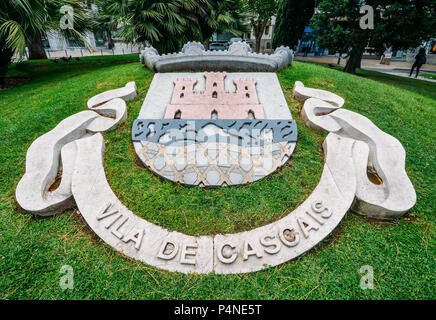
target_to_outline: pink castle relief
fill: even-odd
[[[233,82],[236,87],[236,92],[226,92],[224,85],[224,80],[226,76],[226,72],[211,73],[205,72],[204,76],[206,80],[206,84],[205,91],[197,92],[193,90],[198,80],[186,79],[176,79],[174,82],[174,88],[171,103],[167,106],[164,118],[169,119],[265,119],[263,108],[259,103],[255,86],[257,81],[254,79],[234,79]]]

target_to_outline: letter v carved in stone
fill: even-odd
[[[96,217],[99,221],[108,217],[114,214],[118,213],[118,210],[109,210],[112,206],[113,205],[109,202],[107,203],[106,203],[104,207]]]

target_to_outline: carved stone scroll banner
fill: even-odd
[[[330,134],[323,143],[326,158],[323,172],[319,183],[310,196],[299,206],[282,219],[262,227],[241,233],[215,236],[214,241],[214,273],[243,273],[257,271],[269,266],[275,266],[295,258],[313,247],[333,231],[351,206],[356,188],[356,181],[353,175],[354,169],[352,157],[353,140],[342,138],[334,134]]]
[[[127,117],[127,109],[124,100],[116,98],[90,110],[83,111],[69,117],[59,123],[54,129],[35,140],[29,148],[26,157],[26,173],[19,182],[16,189],[16,198],[22,208],[40,215],[50,215],[56,212],[74,206],[71,190],[71,177],[74,165],[75,149],[71,142],[97,132],[103,132],[114,129],[121,122],[125,121]],[[58,188],[53,191],[48,190],[61,173],[61,182]]]
[[[136,96],[136,83],[132,81],[127,83],[124,87],[103,92],[95,96],[88,100],[87,105],[89,109],[94,108],[108,101],[116,98],[120,98],[127,102],[133,100]]]
[[[243,233],[223,235],[195,237],[177,232],[171,232],[137,217],[120,202],[109,186],[104,171],[102,155],[105,143],[99,133],[94,136],[76,141],[77,154],[75,170],[72,181],[72,189],[78,208],[88,224],[100,238],[125,255],[163,269],[188,273],[243,273],[261,270],[268,266],[274,266],[285,262],[310,249],[330,233],[337,225],[350,207],[354,197],[356,186],[352,156],[353,140],[340,137],[334,134],[329,135],[324,143],[326,153],[326,162],[320,183],[306,201],[286,217],[268,225]]]
[[[124,98],[128,101],[136,97],[136,86],[134,82],[130,82],[123,88],[107,91],[92,98],[88,102],[89,110],[83,111],[69,117],[60,122],[55,128],[35,140],[28,149],[26,156],[26,170],[16,189],[16,199],[22,208],[35,214],[43,216],[52,215],[75,205],[71,190],[71,180],[75,164],[76,148],[73,141],[89,136],[94,133],[112,130],[127,119],[127,108]],[[52,191],[50,187],[61,177],[60,185]]]
[[[356,199],[352,209],[361,214],[376,218],[386,219],[399,217],[403,215],[416,204],[416,194],[413,186],[405,170],[405,161],[406,153],[402,145],[397,139],[381,130],[367,118],[350,110],[340,109],[345,101],[340,97],[324,90],[305,88],[302,82],[296,81],[294,88],[294,96],[305,104],[301,112],[303,118],[308,126],[317,130],[333,132],[343,137],[350,138],[358,141],[353,150],[353,158],[356,169],[357,184]],[[369,180],[368,171],[371,175],[376,175],[376,179]]]
[[[103,164],[104,141],[100,133],[94,136],[76,141],[77,149],[76,167],[72,181],[72,190],[79,210],[88,224],[101,239],[119,251],[130,257],[165,270],[185,272],[208,273],[212,271],[213,263],[212,253],[213,243],[213,237],[195,237],[176,232],[171,232],[144,220],[135,215],[119,201],[106,180]]]
[[[25,174],[17,185],[16,198],[21,207],[35,215],[50,215],[76,205],[90,228],[104,241],[115,249],[132,258],[165,270],[187,273],[212,273],[225,274],[253,272],[284,263],[311,249],[332,232],[350,208],[362,214],[383,219],[400,216],[412,207],[416,200],[415,192],[404,170],[405,152],[398,140],[383,132],[365,117],[341,108],[344,103],[343,99],[332,93],[317,89],[306,88],[298,81],[294,88],[295,97],[305,103],[301,114],[311,128],[330,131],[323,143],[325,162],[320,181],[310,196],[299,206],[282,219],[252,230],[233,234],[222,234],[196,237],[164,229],[137,216],[121,203],[109,185],[104,171],[103,158],[105,144],[101,133],[114,127],[126,119],[126,104],[120,97],[130,99],[134,94],[113,90],[112,94],[104,93],[91,101],[92,110],[83,111],[62,121],[52,130],[34,141],[27,153]],[[155,99],[145,101],[139,116],[150,115],[145,119],[161,119],[166,109],[157,107],[171,102],[171,87],[162,86],[160,91],[153,91],[154,86],[162,84],[153,80],[150,89]],[[279,113],[282,119],[284,110],[280,108],[280,104],[270,108],[261,101],[271,93],[260,90],[258,94],[266,116]],[[207,181],[211,168],[202,171],[198,165],[196,173]],[[166,161],[170,160],[167,150],[159,149],[156,153]],[[293,150],[285,150],[286,142],[276,142],[289,157]],[[256,76],[258,84],[267,79],[274,82],[276,78]],[[51,188],[57,176],[63,177],[57,188]],[[379,180],[368,177],[369,168]],[[261,162],[262,156],[252,155],[254,160]],[[241,161],[241,169],[247,168],[248,162]],[[253,174],[253,167],[261,164],[252,164],[248,172]],[[137,141],[140,148],[144,148],[143,141]],[[242,155],[249,155],[252,151],[245,150]],[[279,97],[271,97],[273,101],[281,101]],[[129,90],[135,90],[134,85],[128,85]],[[160,143],[145,141],[146,145]],[[174,167],[181,165],[175,161]],[[183,149],[185,155],[189,149]],[[232,150],[227,150],[229,157]],[[150,156],[149,160],[157,160]],[[207,153],[210,161],[209,148]]]

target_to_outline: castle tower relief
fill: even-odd
[[[174,82],[174,88],[170,104],[166,107],[165,119],[247,119],[265,119],[263,108],[258,99],[256,89],[256,79],[234,79],[233,82],[236,88],[235,92],[226,91],[225,84],[226,72],[220,72],[216,73],[210,72],[204,72],[205,83],[205,91],[193,91],[198,80],[186,79],[176,79]]]

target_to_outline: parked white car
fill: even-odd
[[[229,44],[231,44],[235,42],[241,42],[242,40],[242,38],[234,37],[236,38],[232,38],[229,40]]]

